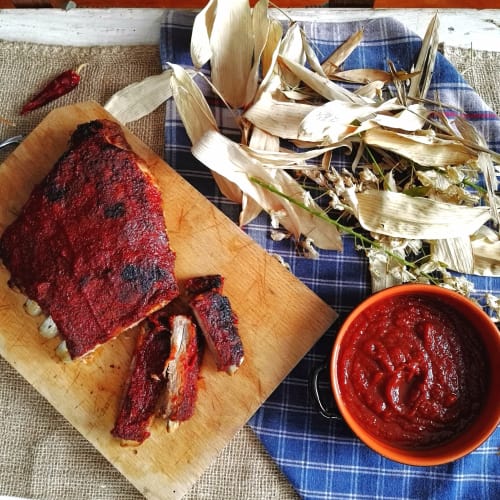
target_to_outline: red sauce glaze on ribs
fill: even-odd
[[[169,246],[160,193],[151,176],[142,166],[142,162],[130,149],[119,126],[109,120],[98,120],[78,126],[72,137],[69,148],[45,179],[35,188],[19,216],[5,231],[0,241],[0,257],[11,274],[10,283],[38,303],[44,312],[53,318],[72,358],[81,357],[171,301],[179,292],[174,273],[175,254]]]
[[[201,293],[208,291],[214,291],[222,294],[224,282],[224,277],[219,274],[214,274],[212,275],[207,275],[191,278],[185,281],[185,291],[189,294],[193,294],[193,295]]]
[[[209,348],[214,355],[218,370],[225,371],[232,374],[236,371],[243,361],[244,353],[242,342],[238,330],[238,320],[236,315],[233,311],[229,300],[226,296],[213,291],[209,291],[196,295],[189,303],[198,324],[207,342]]]
[[[150,435],[149,426],[155,415],[158,403],[165,387],[165,380],[162,375],[163,368],[170,351],[170,336],[168,330],[154,319],[147,319],[140,329],[131,366],[131,370],[126,390],[115,425],[112,431],[112,435],[123,440],[139,444],[143,442]]]

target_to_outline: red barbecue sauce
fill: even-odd
[[[411,296],[396,296],[382,304],[373,304],[351,324],[342,343],[337,366],[338,383],[342,398],[359,424],[377,438],[399,447],[418,448],[432,447],[450,439],[470,424],[478,413],[485,398],[489,372],[483,345],[470,324],[448,305],[434,299]]]

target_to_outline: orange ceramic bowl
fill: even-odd
[[[405,284],[386,289],[371,296],[354,309],[343,324],[336,338],[330,361],[330,376],[335,400],[341,415],[356,435],[368,446],[386,458],[409,465],[428,466],[442,464],[454,461],[468,454],[484,442],[500,423],[500,332],[496,326],[482,309],[471,301],[455,292],[434,285],[416,284]],[[469,324],[473,334],[479,338],[482,345],[481,358],[487,358],[483,368],[482,380],[489,380],[485,387],[479,408],[469,420],[465,428],[457,430],[456,434],[447,437],[441,442],[423,445],[399,444],[399,439],[387,439],[387,433],[381,437],[380,433],[384,434],[388,425],[384,418],[368,419],[360,418],[361,413],[352,401],[352,396],[347,397],[346,387],[350,382],[345,370],[356,364],[352,360],[358,355],[354,346],[356,337],[361,329],[360,319],[370,315],[372,311],[400,301],[406,301],[408,296],[417,297],[431,304],[437,304],[458,319],[459,324]],[[434,377],[448,358],[441,350],[435,357],[434,373]],[[402,397],[402,386],[395,383],[388,391],[395,391],[400,399],[409,398],[408,391]],[[429,405],[433,398],[432,391],[423,400],[425,405]],[[355,398],[363,388],[358,384],[353,392]],[[365,386],[370,386],[370,379],[362,376]],[[435,344],[426,343],[426,349],[430,351]],[[411,321],[404,313],[401,322]],[[400,351],[397,344],[389,349]],[[371,352],[368,356],[368,363],[371,363]],[[406,354],[398,354],[404,358]]]

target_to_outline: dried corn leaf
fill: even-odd
[[[362,104],[337,100],[333,100],[313,109],[303,120],[300,124],[298,131],[298,137],[300,140],[326,144],[334,144],[351,135],[359,132],[359,125],[353,125],[354,121],[361,122],[370,117],[375,117],[376,107],[368,104]]]
[[[397,129],[409,132],[415,132],[422,129],[430,112],[421,104],[413,104],[404,109],[399,113],[395,115],[379,114],[373,119],[374,122],[383,127],[388,128]]]
[[[497,226],[500,227],[500,207],[497,202],[496,194],[495,194],[498,189],[498,182],[496,176],[495,169],[491,155],[487,153],[481,152],[478,155],[478,166],[483,174],[484,180],[488,194],[488,199],[491,209],[492,218]],[[486,148],[487,144],[484,138],[476,129],[473,125],[459,117],[455,121],[457,128],[465,139],[482,147]]]
[[[331,147],[312,149],[305,151],[298,152],[292,151],[267,150],[257,149],[251,144],[250,147],[245,146],[241,146],[250,156],[256,159],[265,165],[275,168],[286,168],[288,169],[301,168],[301,169],[306,167],[306,161],[316,158],[336,148],[335,147]]]
[[[196,16],[194,20],[192,31],[190,47],[191,58],[194,66],[200,68],[208,62],[212,56],[212,51],[210,42],[210,38],[213,28],[217,7],[217,0],[210,0],[207,4]]]
[[[443,140],[437,139],[429,135],[415,135],[403,134],[380,128],[373,128],[363,133],[363,141],[368,145],[375,146],[400,155],[413,161],[423,166],[433,166],[438,167],[463,164],[469,161],[477,158],[476,154],[459,142],[450,140]]]
[[[363,228],[369,231],[399,238],[411,239],[434,240],[448,238],[456,238],[473,234],[490,218],[489,209],[485,207],[475,207],[461,206],[418,197],[413,197],[400,193],[389,191],[381,191],[370,190],[357,194],[359,221]]]
[[[171,87],[177,110],[185,127],[188,136],[193,144],[199,140],[208,130],[218,130],[217,122],[203,94],[190,75],[182,66],[175,64],[169,64],[173,71],[171,79]]]
[[[280,56],[292,61],[300,66],[304,66],[306,59],[306,55],[304,49],[302,35],[300,27],[297,23],[292,23],[283,37],[279,50]],[[280,65],[280,77],[285,87],[296,88],[300,82],[300,78],[286,66]]]
[[[153,111],[167,100],[172,97],[171,81],[172,70],[166,70],[160,74],[148,77],[139,82],[133,83],[125,87],[117,92],[105,103],[104,108],[123,124],[128,123],[139,119],[147,115]]]
[[[303,103],[284,102],[274,99],[268,92],[264,92],[254,104],[245,112],[244,117],[257,127],[271,134],[284,139],[297,139],[299,127],[305,116],[313,110],[315,106]]]
[[[431,245],[431,256],[434,261],[444,263],[448,269],[463,273],[472,273],[474,269],[474,259],[471,241],[469,236],[434,240]]]
[[[386,83],[392,80],[392,75],[388,72],[383,70],[375,69],[354,69],[335,73],[334,75],[330,75],[330,78],[341,81],[354,83],[365,84],[372,82],[379,81]]]
[[[264,151],[279,151],[280,144],[279,143],[279,138],[268,133],[258,128],[254,127],[252,130],[252,134],[250,140],[248,149],[258,149]],[[245,193],[243,193],[242,206],[239,221],[240,226],[245,226],[257,217],[261,213],[262,209],[256,201]]]
[[[329,80],[329,79],[315,73],[304,66],[290,59],[281,55],[277,57],[281,68],[286,68],[296,76],[298,80],[302,82],[311,88],[321,96],[330,101],[338,99],[347,102],[362,103],[366,103],[367,100],[353,93]]]
[[[261,163],[247,155],[241,147],[219,133],[211,131],[204,135],[200,141],[194,145],[192,151],[194,156],[208,167],[239,186],[243,192],[258,202],[261,207],[269,213],[278,214],[284,214],[279,218],[280,222],[286,229],[297,237],[301,234],[312,239],[319,248],[340,250],[342,246],[342,240],[335,226],[292,204],[282,197],[258,185],[250,180],[248,176],[254,176],[271,185],[277,186],[282,192],[291,197],[306,203],[314,210],[321,210],[297,182],[283,170],[278,170],[272,175]]]
[[[333,76],[341,65],[358,46],[362,40],[364,35],[364,29],[361,29],[352,35],[342,44],[324,61],[322,65],[325,75],[329,77]]]
[[[274,54],[280,46],[282,35],[283,37],[283,29],[281,23],[275,19],[271,19],[269,24],[268,35],[261,57],[262,74],[267,75],[270,70],[274,65],[275,59]]]
[[[248,101],[249,92],[248,88],[253,64],[254,50],[254,42],[251,11],[248,0],[217,0],[217,8],[210,38],[211,58],[211,77],[213,83],[228,104],[236,108],[244,106]],[[256,81],[254,91],[249,93],[253,96],[256,90]]]
[[[474,257],[474,274],[485,276],[500,276],[500,240],[493,241],[486,238],[472,239],[472,249]]]
[[[189,73],[179,65],[173,64],[169,64],[173,71],[171,79],[171,83],[172,91],[178,113],[183,123],[187,134],[192,144],[196,143],[208,130],[219,130],[214,116],[205,98],[200,89],[194,82]],[[225,178],[214,175],[214,178],[222,193],[229,199],[241,204],[242,196],[241,192],[237,186],[227,181]]]
[[[428,26],[426,31],[415,67],[415,71],[418,72],[417,76],[411,80],[410,86],[408,92],[408,96],[413,97],[419,97],[424,98],[427,94],[433,73],[439,40],[439,20],[437,14],[435,14]]]
[[[374,99],[380,95],[380,91],[384,88],[384,81],[373,81],[355,90],[354,92],[356,95],[370,99]]]

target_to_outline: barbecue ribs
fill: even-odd
[[[165,388],[165,380],[162,374],[163,368],[170,351],[170,336],[168,330],[155,317],[147,320],[142,324],[137,339],[128,381],[116,422],[112,431],[112,435],[126,442],[140,444],[150,435],[149,427],[155,415],[160,398]]]
[[[195,318],[204,336],[210,350],[214,355],[217,367],[219,371],[226,371],[230,374],[233,374],[243,362],[244,354],[242,342],[238,330],[238,320],[236,315],[232,309],[231,304],[228,298],[221,293],[211,290],[193,296],[189,303]]]
[[[0,241],[0,257],[10,272],[10,283],[39,304],[45,314],[50,315],[56,324],[72,358],[82,357],[168,303],[179,293],[174,273],[175,254],[169,245],[160,192],[142,160],[130,149],[120,127],[112,121],[96,120],[79,126],[72,135],[69,148],[42,182],[36,186],[18,218],[4,232]]]

